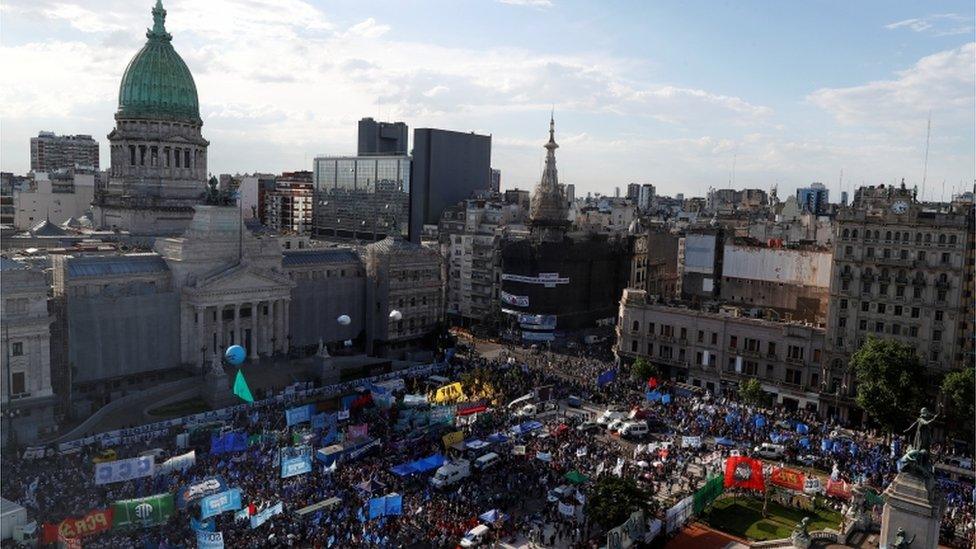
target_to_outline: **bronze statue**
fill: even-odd
[[[912,446],[915,450],[928,451],[931,444],[931,429],[930,424],[937,420],[938,414],[933,415],[927,408],[923,407],[920,411],[919,418],[904,432],[908,432],[912,427],[916,427],[915,437]]]
[[[810,517],[803,517],[800,523],[797,524],[794,528],[793,535],[797,537],[802,537],[809,538],[809,532],[808,530],[810,521],[811,521]]]
[[[905,549],[909,547],[915,540],[916,536],[912,536],[911,540],[906,540],[907,535],[903,528],[899,527],[897,531],[894,539],[891,545],[890,544],[891,549]]]

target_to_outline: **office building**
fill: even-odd
[[[13,225],[19,230],[27,230],[41,222],[47,220],[56,225],[60,225],[73,218],[78,219],[89,211],[95,194],[97,174],[90,171],[84,172],[80,170],[62,170],[57,172],[32,172],[26,186],[13,189],[11,200],[14,214]]]
[[[491,181],[490,190],[495,193],[500,193],[501,170],[493,168],[491,170]]]
[[[380,155],[408,155],[408,126],[402,122],[378,122],[368,117],[360,120],[358,124],[358,145],[357,156]]]
[[[57,135],[52,132],[42,131],[37,136],[30,139],[31,171],[38,172],[55,172],[61,170],[72,170],[76,168],[81,168],[91,171],[97,171],[99,167],[99,145],[90,135]]]
[[[565,193],[567,204],[573,204],[575,201],[575,185],[570,183],[565,185]]]
[[[854,378],[848,367],[850,357],[870,336],[902,341],[917,350],[929,379],[928,392],[935,394],[940,377],[952,368],[971,365],[972,357],[967,354],[967,343],[973,336],[973,319],[966,312],[972,303],[971,285],[973,270],[972,256],[974,220],[972,204],[928,206],[918,201],[913,190],[900,186],[862,187],[856,191],[851,206],[842,209],[837,213],[829,298],[827,356],[825,367],[825,392],[831,394],[830,413],[859,423],[862,413],[852,405],[855,393]]]
[[[637,183],[630,183],[627,187],[627,194],[626,198],[633,201],[638,201],[640,195],[641,185]]]
[[[474,191],[491,189],[491,136],[427,128],[414,129],[413,159],[410,192],[410,241],[418,242],[424,225],[436,225],[445,209],[473,196]]]
[[[304,235],[311,232],[313,216],[313,203],[314,189],[312,172],[308,171],[286,172],[276,178],[274,189],[266,191],[262,201],[265,208],[263,219],[263,224],[270,229],[280,233]]]
[[[798,188],[796,192],[796,198],[800,208],[816,215],[825,215],[829,209],[828,189],[821,183],[815,182],[809,186]]]
[[[656,193],[655,185],[649,184],[641,185],[636,204],[639,211],[646,212],[650,210],[652,206]]]
[[[379,241],[390,235],[407,235],[410,217],[411,175],[411,158],[405,155],[376,155],[352,157],[318,157],[314,159],[313,181],[314,185],[313,222],[313,235],[318,238],[363,241]]]
[[[645,290],[625,289],[620,303],[617,327],[617,356],[628,363],[641,356],[661,368],[667,378],[701,387],[718,396],[733,396],[737,394],[739,382],[749,379],[759,379],[764,391],[778,404],[790,410],[820,411],[821,362],[825,343],[825,330],[805,323],[777,321],[747,317],[736,307],[724,307],[712,310],[675,307],[653,303]]]

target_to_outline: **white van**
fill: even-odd
[[[620,436],[631,438],[636,438],[644,436],[649,433],[649,428],[645,422],[639,421],[641,422],[626,422],[619,430]]]
[[[622,411],[618,410],[607,409],[598,417],[597,422],[598,424],[606,426],[613,422],[614,420],[627,418],[628,414]]]
[[[500,460],[500,456],[494,452],[490,452],[474,460],[473,468],[477,471],[481,472],[496,465]]]
[[[762,458],[774,460],[782,459],[785,454],[785,447],[782,445],[770,443],[762,443],[762,444],[754,448],[754,453]]]
[[[472,547],[477,547],[487,543],[489,528],[483,524],[479,524],[466,533],[460,542],[460,546],[465,548]]]
[[[431,485],[437,488],[442,488],[450,485],[470,476],[470,462],[466,460],[458,460],[453,462],[444,464],[438,469],[430,480]]]

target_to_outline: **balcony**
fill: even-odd
[[[786,362],[792,364],[803,365],[805,360],[801,357],[795,357],[787,356],[786,358]]]

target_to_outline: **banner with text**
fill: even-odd
[[[125,481],[154,475],[155,467],[154,456],[141,456],[143,457],[131,458],[109,462],[99,463],[95,465],[95,484],[99,485]]]
[[[157,475],[170,473],[177,470],[184,472],[196,463],[196,457],[195,450],[191,450],[190,452],[170,458],[166,460],[156,468],[156,473]]]
[[[310,446],[300,446],[298,447],[287,447],[281,449],[281,478],[287,478],[311,472],[312,468],[312,454]]]
[[[205,519],[229,511],[236,511],[242,507],[241,494],[241,489],[235,488],[202,498],[200,503],[201,511],[201,519]]]
[[[117,501],[113,505],[113,516],[114,524],[113,528],[118,529],[157,526],[165,523],[174,512],[174,502],[173,495],[167,493],[141,498]]]
[[[283,502],[279,502],[255,514],[250,517],[250,527],[253,529],[258,527],[265,523],[272,517],[283,512]]]

